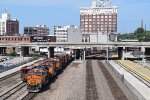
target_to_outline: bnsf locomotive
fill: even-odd
[[[67,54],[58,54],[53,58],[48,58],[37,62],[30,66],[25,67],[27,68],[22,68],[21,71],[21,76],[22,80],[27,82],[27,88],[29,92],[37,92],[41,91],[44,86],[53,78],[54,78],[58,71],[63,69],[66,65],[72,61],[72,59],[71,55]]]

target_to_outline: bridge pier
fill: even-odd
[[[20,50],[20,57],[23,57],[29,55],[29,47],[21,47]]]
[[[0,47],[0,54],[5,54],[6,52],[6,47]]]
[[[118,56],[120,60],[125,60],[125,47],[118,47]]]
[[[54,56],[54,47],[48,47],[48,58],[53,58]]]
[[[141,52],[144,52],[145,54],[145,47],[141,47]]]
[[[83,55],[82,60],[86,60],[86,49],[83,49],[83,53],[82,57]]]

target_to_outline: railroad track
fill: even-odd
[[[27,94],[23,96],[20,100],[31,100],[38,94],[36,93],[27,93]]]
[[[26,90],[26,83],[22,82],[20,82],[20,83],[14,86],[5,92],[0,95],[0,100],[8,100],[10,97],[11,99],[12,100],[14,99],[15,100],[21,95],[20,93],[22,92],[23,94]]]
[[[111,93],[112,93],[115,100],[129,100],[127,98],[119,86],[111,75],[107,69],[101,61],[97,60],[97,62],[104,76],[111,91]]]
[[[7,89],[10,88],[15,85],[21,82],[20,76],[20,72],[18,72],[13,74],[6,76],[8,77],[4,77],[0,79],[0,93],[1,93]]]
[[[149,88],[150,88],[150,80],[146,78],[142,75],[136,72],[132,69],[128,68],[130,67],[125,67],[127,66],[120,63],[117,61],[115,61],[115,62],[128,72],[138,79],[143,83]]]
[[[95,81],[95,80],[92,67],[91,60],[88,60],[86,64],[86,100],[99,100],[99,99],[96,86]]]
[[[12,77],[18,74],[20,74],[20,71],[16,71],[18,72],[15,72],[4,77],[0,78],[0,81],[2,81]]]

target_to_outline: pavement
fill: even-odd
[[[125,61],[117,61],[123,64],[124,65],[125,65],[136,72],[141,75],[147,79],[149,79],[150,81],[150,70],[149,70],[145,67],[140,64],[136,63],[133,62],[128,60],[123,60]]]
[[[121,67],[116,63],[113,61],[109,61],[109,62],[112,66],[113,68],[112,69],[116,71],[116,74],[117,72],[119,76],[124,76],[124,79],[122,80],[131,91],[141,100],[150,100],[150,95],[149,97],[150,93],[150,88],[149,88],[143,83],[131,74]]]
[[[19,66],[4,72],[0,73],[0,78],[2,78],[8,75],[18,71],[23,67],[28,66],[32,64],[37,61],[39,60],[36,60],[31,62],[30,62],[26,64]],[[42,59],[38,59],[40,60]]]
[[[15,58],[2,62],[0,62],[0,64],[9,63],[16,64],[27,60],[32,57],[13,57]],[[6,58],[5,56],[4,58]]]

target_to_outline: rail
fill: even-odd
[[[0,100],[6,100],[11,97],[18,93],[22,88],[26,87],[26,83],[22,82],[20,82],[20,83],[14,86],[10,89],[0,95]]]
[[[115,61],[115,62],[128,72],[138,79],[148,87],[150,88],[150,77],[147,76],[139,71],[128,65],[123,63],[120,61]]]

